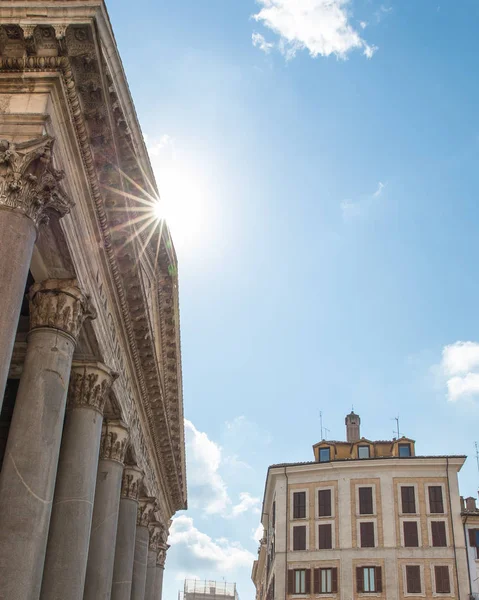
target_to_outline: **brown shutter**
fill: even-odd
[[[319,490],[318,495],[319,516],[331,516],[332,513],[331,508],[331,490]]]
[[[294,594],[294,570],[288,570],[288,594]]]
[[[318,545],[319,549],[332,549],[332,528],[331,524],[318,525]]]
[[[469,543],[471,547],[476,547],[476,529],[469,529]]]
[[[450,593],[449,568],[446,566],[436,566],[435,569],[436,589],[436,593]]]
[[[376,592],[382,592],[382,571],[381,567],[375,567],[375,586]]]
[[[364,590],[364,575],[363,568],[361,567],[357,567],[356,570],[357,590],[358,593],[362,593]]]
[[[429,486],[429,495],[430,509],[431,513],[440,514],[444,513],[443,499],[442,494],[442,486]]]
[[[373,509],[372,488],[370,487],[363,487],[359,489],[359,494],[360,514],[373,514]]]
[[[418,547],[419,544],[417,522],[413,521],[403,521],[404,535],[404,543],[405,547]]]
[[[360,523],[360,536],[361,538],[360,543],[362,548],[374,547],[374,523],[368,522],[364,523]]]
[[[421,588],[420,567],[416,565],[411,566],[406,566],[407,591],[407,593],[416,594],[421,593]]]
[[[446,534],[445,521],[431,521],[432,543],[433,547],[443,547],[447,546]]]
[[[320,592],[320,569],[314,569],[313,572],[313,589],[315,594],[319,594]]]
[[[293,550],[306,550],[306,526],[294,526],[293,529]]]
[[[338,570],[337,568],[333,568],[332,571],[332,593],[337,593],[338,589]]]
[[[294,492],[293,495],[293,518],[306,518],[306,492]]]
[[[412,486],[402,486],[401,489],[402,508],[402,512],[406,514],[413,514],[416,512],[415,505],[415,488]]]
[[[310,594],[311,592],[311,571],[310,569],[306,569],[305,574],[305,592],[306,594]]]

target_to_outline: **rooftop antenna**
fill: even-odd
[[[319,412],[320,422],[320,435],[322,441],[324,439],[323,434],[323,426],[322,415],[322,411]]]
[[[478,442],[476,442],[474,443],[475,447],[475,452],[476,450],[475,456],[476,454],[476,460],[478,471],[479,473],[479,451]]]
[[[329,437],[330,429],[329,429],[325,427],[324,428],[325,434],[328,438]]]
[[[397,429],[394,431],[392,432],[396,435],[398,440],[401,436],[400,433],[399,414],[398,413],[398,416],[392,419],[396,421],[396,425]]]

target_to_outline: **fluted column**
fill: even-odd
[[[162,591],[164,571],[165,564],[167,551],[170,547],[167,543],[163,543],[159,545],[157,557],[156,571],[155,590],[154,600],[162,600]]]
[[[48,280],[32,286],[29,293],[30,307],[30,329],[25,359],[0,478],[0,593],[5,599],[26,600],[37,600],[39,596],[50,520],[72,357],[78,333],[85,318],[94,316],[87,298],[78,287],[76,280]]]
[[[145,600],[145,594],[147,570],[147,565],[149,545],[149,532],[148,528],[153,512],[156,507],[156,502],[154,498],[146,497],[140,499],[139,503],[136,532],[133,577],[131,596],[131,600]]]
[[[54,209],[62,216],[70,210],[71,203],[59,185],[64,173],[53,169],[52,158],[53,137],[45,137],[16,145],[5,140],[0,140],[0,313],[1,317],[0,338],[0,411],[1,409],[25,287],[38,227],[46,220],[45,209]]]
[[[131,593],[137,517],[139,486],[143,473],[137,466],[125,466],[123,475],[116,542],[111,600],[130,600]]]
[[[111,593],[116,539],[123,467],[128,440],[128,427],[122,422],[105,420],[102,429],[100,452],[100,459],[98,467],[91,533],[84,592],[84,600],[109,600]]]
[[[116,375],[107,366],[97,362],[78,362],[73,364],[69,386],[66,417],[63,432],[44,571],[42,585],[41,600],[82,600],[84,587],[94,500],[104,405],[112,383]]]
[[[163,545],[163,541],[165,537],[165,530],[161,522],[155,521],[151,522],[149,527],[150,539],[147,564],[147,570],[145,594],[145,600],[156,600],[157,596],[157,581],[158,573],[157,566],[158,554]]]

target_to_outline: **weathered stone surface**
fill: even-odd
[[[155,549],[151,549],[148,551],[147,562],[147,569],[145,591],[145,600],[156,600],[156,563],[157,553]]]
[[[149,535],[148,528],[143,526],[137,526],[136,531],[134,561],[131,596],[131,600],[145,600],[145,595],[148,551],[149,541]]]
[[[123,496],[120,501],[120,505],[115,553],[111,600],[130,600],[131,594],[133,574],[133,568],[135,549],[136,521],[137,515],[137,501]]]

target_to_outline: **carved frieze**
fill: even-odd
[[[125,423],[119,420],[104,420],[102,427],[102,431],[100,449],[100,458],[104,460],[113,460],[122,463],[124,463],[129,437],[129,430]]]
[[[48,220],[47,210],[51,208],[63,216],[69,212],[73,204],[59,183],[64,179],[64,172],[53,167],[53,151],[54,139],[49,136],[45,136],[39,139],[17,144],[4,140],[0,140],[0,205],[21,212],[33,220],[37,227]]]
[[[122,479],[121,496],[123,498],[135,500],[138,500],[139,496],[139,489],[140,483],[143,477],[143,471],[135,466],[125,466]]]
[[[148,527],[154,512],[157,507],[157,503],[155,497],[141,497],[139,501],[137,516],[137,526]]]
[[[68,407],[73,408],[83,407],[92,408],[102,414],[109,391],[113,382],[118,375],[104,364],[97,362],[78,361],[73,363],[70,377],[68,395]]]
[[[28,295],[30,308],[30,328],[50,327],[63,331],[76,339],[85,319],[94,319],[97,315],[91,304],[89,296],[83,293],[75,279],[50,279],[35,284],[31,287]]]

